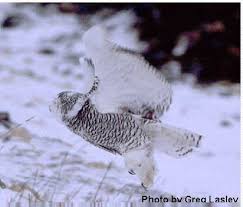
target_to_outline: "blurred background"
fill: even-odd
[[[134,19],[130,26],[137,30],[139,40],[146,43],[146,47],[140,51],[150,63],[160,69],[165,65],[175,60],[178,66],[178,72],[194,74],[201,83],[223,80],[234,82],[240,82],[240,3],[221,3],[201,4],[195,3],[185,4],[181,3],[173,4],[165,3],[161,4],[141,3],[122,3],[104,4],[86,3],[82,4],[68,3],[63,3],[55,5],[60,12],[64,14],[77,14],[81,24],[83,18],[97,14],[104,21],[120,11],[125,10],[131,11],[134,15]],[[26,16],[18,14],[10,14],[2,19],[1,28],[4,29],[18,27],[26,21]],[[46,8],[51,6],[47,2],[39,5],[39,11],[44,12]]]
[[[46,3],[38,4],[24,3],[12,4],[0,3],[0,141],[0,161],[2,166],[0,170],[0,201],[26,202],[26,206],[32,206],[32,202],[41,201],[58,201],[62,202],[95,200],[102,201],[135,202],[141,200],[141,194],[159,195],[194,196],[219,196],[224,195],[239,196],[240,188],[240,32],[240,3],[234,3],[135,3],[96,4],[92,3],[62,3],[54,4]],[[109,30],[110,40],[122,46],[140,53],[171,82],[174,95],[171,109],[160,119],[164,122],[198,132],[205,137],[202,151],[188,158],[176,160],[166,156],[156,155],[158,170],[154,186],[149,192],[144,192],[137,179],[128,174],[122,159],[92,146],[83,141],[57,122],[48,111],[48,106],[53,97],[59,92],[65,90],[83,91],[86,75],[79,64],[79,57],[85,55],[81,39],[84,32],[92,26],[100,22]],[[192,202],[183,206],[195,206]],[[207,204],[207,206],[218,206],[215,204]]]
[[[195,75],[200,82],[209,82],[221,80],[228,80],[234,82],[240,82],[240,7],[238,3],[232,4],[225,3],[199,4],[197,3],[191,4],[170,4],[166,3],[162,4],[153,4],[149,3],[141,4],[106,4],[107,11],[103,13],[107,18],[115,12],[126,9],[131,11],[135,14],[136,18],[132,26],[138,30],[139,34],[139,40],[147,42],[147,47],[142,51],[147,60],[156,67],[160,68],[165,64],[173,60],[178,61],[182,73],[191,73]],[[61,12],[74,13],[81,15],[93,14],[104,9],[104,4],[59,4],[59,9]]]

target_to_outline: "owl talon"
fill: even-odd
[[[129,174],[134,175],[136,174],[132,169],[128,171]]]
[[[143,185],[145,184],[141,183],[141,185],[144,189],[145,190],[147,191],[148,190],[146,186]]]

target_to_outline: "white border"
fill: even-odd
[[[9,0],[3,1],[5,0],[0,0],[0,3],[5,3],[9,2],[14,3],[12,2],[21,3],[38,3],[42,2],[67,3],[241,3],[241,0],[233,0],[229,1],[225,0],[200,0],[187,0],[189,1],[181,0],[163,0],[165,1],[157,0],[150,1],[142,0],[136,0],[132,1],[124,0],[118,0],[114,1],[112,0],[108,1],[98,0],[93,0],[87,1],[83,0],[71,0],[73,1],[67,0],[48,0],[50,1],[37,0],[33,1],[29,0],[25,1],[21,0]],[[241,135],[241,141],[240,148],[241,154],[240,158],[241,181],[240,179],[241,188],[243,185],[243,167],[242,163],[243,157],[242,150],[243,152],[243,144],[242,137]],[[241,13],[241,37],[240,35],[241,41],[241,49],[243,45],[242,40],[243,23],[242,25],[242,12]],[[242,134],[243,130],[242,129],[243,111],[241,110],[241,127],[240,131]],[[241,189],[240,197],[241,202],[241,206],[243,206],[242,201],[243,203],[243,193]],[[242,70],[243,66],[242,59],[241,61],[241,80],[243,79]],[[241,109],[243,104],[242,100],[240,97],[241,103]],[[241,83],[241,92],[243,89],[243,87]],[[240,6],[242,11],[242,3]],[[242,56],[242,49],[241,51],[241,58]],[[219,188],[220,190],[220,185]]]

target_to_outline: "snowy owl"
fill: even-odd
[[[160,74],[141,57],[137,54],[114,44],[107,39],[106,30],[99,26],[94,26],[83,35],[83,43],[85,47],[86,57],[80,59],[81,65],[92,77],[85,93],[66,91],[59,93],[50,106],[50,111],[54,113],[61,122],[73,132],[92,144],[114,154],[124,156],[125,164],[130,174],[136,174],[141,181],[141,185],[145,188],[151,187],[153,183],[155,174],[155,163],[153,157],[154,150],[165,153],[174,157],[181,157],[191,152],[194,148],[198,147],[202,136],[184,129],[181,129],[164,124],[158,118],[169,108],[172,98],[172,91],[170,85],[161,74]]]

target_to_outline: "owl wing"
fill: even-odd
[[[92,60],[93,66],[95,69],[95,75],[97,75],[100,81],[96,94],[92,97],[92,101],[96,106],[99,111],[104,113],[109,112],[131,112],[138,115],[142,115],[149,111],[155,112],[157,116],[162,115],[164,111],[168,110],[172,99],[172,92],[171,87],[162,75],[153,67],[146,62],[144,58],[135,52],[129,50],[116,45],[108,41],[107,38],[106,31],[99,26],[94,26],[83,35],[83,40],[86,56]]]

